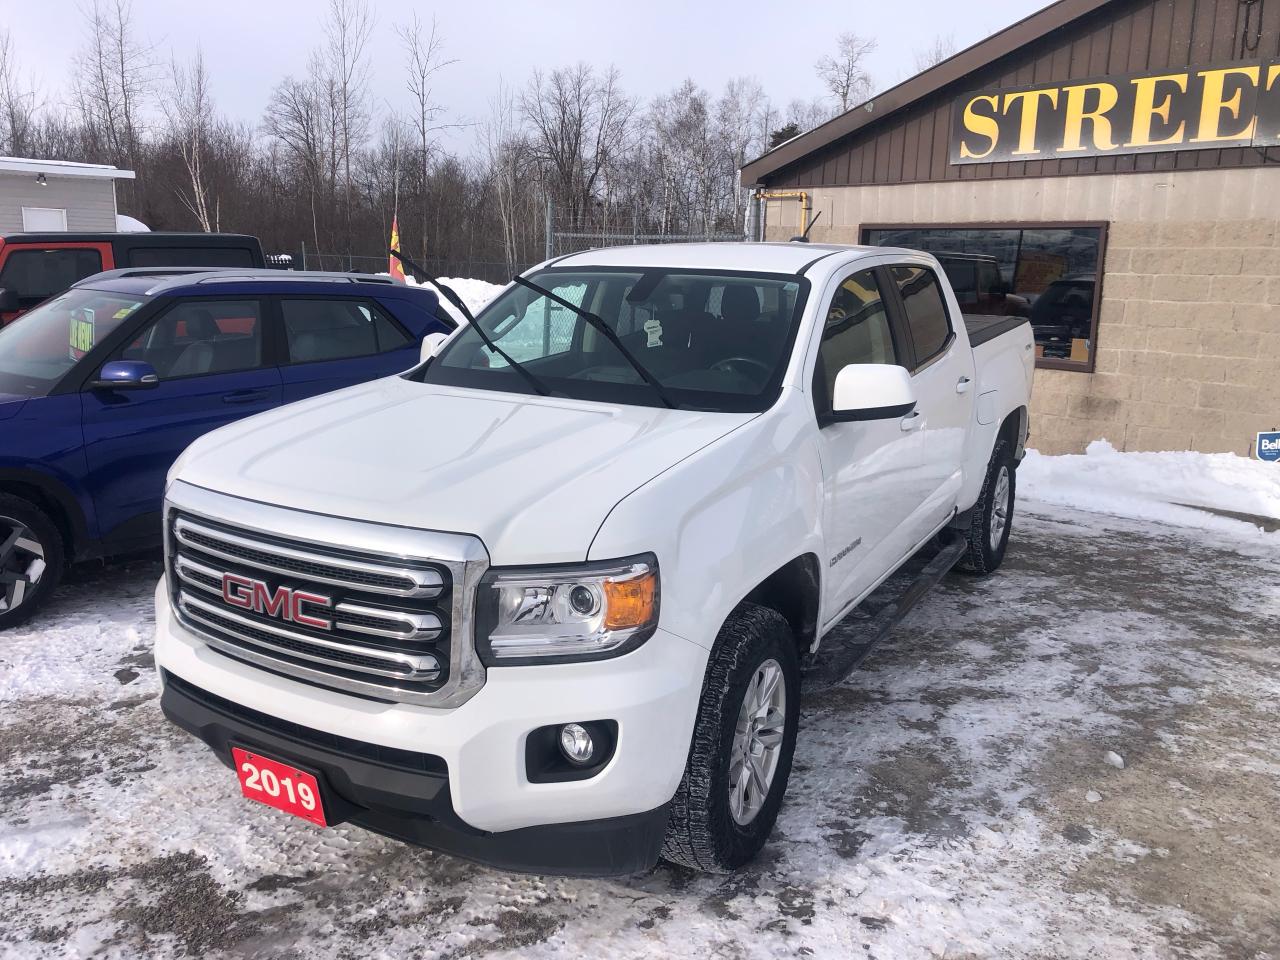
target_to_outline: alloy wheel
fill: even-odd
[[[786,713],[786,686],[781,664],[771,658],[758,665],[747,687],[737,720],[731,758],[729,781],[729,804],[731,816],[739,825],[746,826],[756,817],[768,796],[780,760]]]
[[[990,525],[989,542],[992,550],[998,550],[1009,521],[1009,516],[1012,506],[1010,492],[1011,494],[1010,474],[1007,464],[1002,464],[997,477],[993,497],[993,511]]]
[[[0,613],[15,610],[35,592],[45,569],[45,555],[43,546],[33,532],[22,522],[8,517],[0,516]]]

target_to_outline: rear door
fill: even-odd
[[[974,371],[972,354],[964,334],[958,331],[961,319],[948,301],[944,284],[932,268],[921,264],[901,263],[890,265],[886,272],[896,295],[891,306],[909,343],[911,376],[918,405],[910,420],[916,446],[919,505],[909,525],[913,544],[928,535],[951,514],[960,490],[965,446],[972,411]]]
[[[415,365],[419,358],[419,344],[398,321],[371,299],[283,296],[276,299],[279,313],[281,337],[281,370],[284,402],[291,402],[333,390],[404,371]]]
[[[137,335],[109,358],[151,362],[161,380],[155,388],[132,390],[83,390],[81,397],[90,489],[95,501],[103,537],[119,549],[135,540],[145,542],[159,535],[159,516],[166,472],[184,448],[204,433],[249,415],[277,406],[281,400],[281,381],[266,328],[263,304],[254,296],[180,300],[143,326]]]

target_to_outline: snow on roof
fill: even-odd
[[[85,177],[103,179],[135,179],[135,172],[131,170],[121,169],[111,165],[82,163],[56,160],[45,160],[11,157],[0,157],[0,173],[25,174],[67,177]]]

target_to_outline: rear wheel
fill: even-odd
[[[665,860],[704,871],[724,874],[749,861],[758,853],[772,831],[789,778],[798,725],[799,705],[799,669],[792,632],[786,620],[772,609],[745,602],[729,616],[719,633],[707,671],[685,773],[675,795],[662,851]]]
[[[0,494],[0,631],[26,621],[49,596],[61,580],[64,567],[64,548],[60,534],[48,516],[32,503],[15,496]]]
[[[1003,561],[1012,527],[1016,494],[1016,462],[1012,456],[1010,444],[1004,440],[999,440],[993,452],[978,500],[972,511],[969,526],[964,532],[968,548],[958,564],[959,569],[979,575],[986,575],[995,571]]]

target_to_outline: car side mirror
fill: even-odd
[[[420,362],[424,362],[432,358],[448,338],[447,334],[437,332],[428,335],[422,339],[420,351]]]
[[[21,308],[17,291],[7,288],[0,288],[0,313],[11,313],[19,311]]]
[[[156,387],[160,382],[156,369],[149,363],[142,361],[119,360],[105,363],[99,373],[98,378],[90,383],[91,389],[148,389]]]
[[[1011,291],[1009,285],[1002,281],[991,284],[990,293],[994,298],[1001,299],[1007,298]]]
[[[903,367],[890,364],[849,364],[840,370],[835,379],[832,401],[832,411],[827,420],[836,422],[880,420],[902,417],[912,412],[917,403],[910,375]]]

